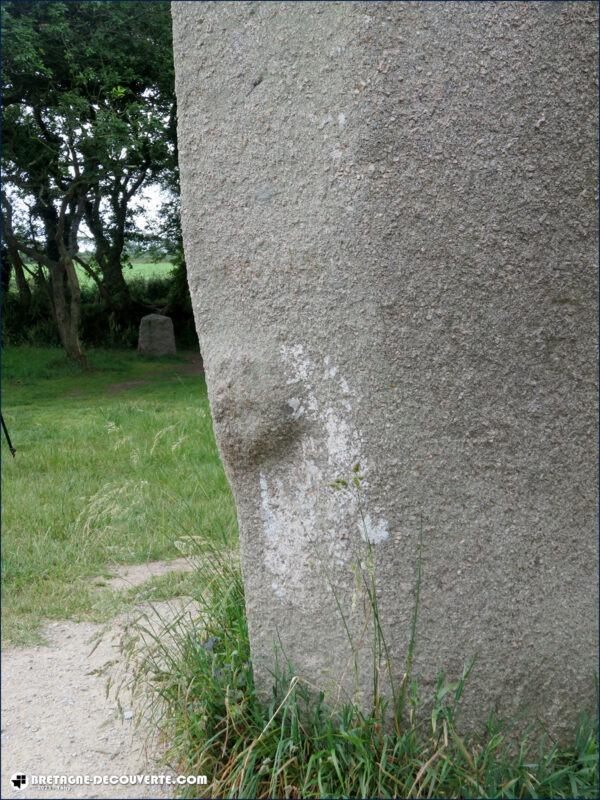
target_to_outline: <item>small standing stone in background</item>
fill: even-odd
[[[172,355],[176,354],[176,347],[172,320],[166,316],[158,314],[150,314],[143,317],[140,322],[138,342],[138,350],[139,354],[149,356],[159,356]]]

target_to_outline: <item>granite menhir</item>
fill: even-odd
[[[544,721],[555,734],[571,732],[580,710],[592,707],[597,664],[596,389],[596,3],[173,3],[173,9],[183,229],[188,272],[217,439],[236,500],[253,662],[259,687],[268,692],[275,654],[334,700],[352,698],[368,705],[371,691],[373,631],[363,578],[375,575],[381,623],[395,681],[404,674],[420,544],[422,576],[413,674],[427,692],[441,669],[455,677],[469,658],[477,656],[464,699],[462,724],[477,724],[492,708],[518,722]]]

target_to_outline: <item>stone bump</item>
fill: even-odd
[[[140,324],[138,342],[138,351],[140,355],[158,357],[176,354],[176,349],[173,325],[172,320],[167,316],[153,313],[145,316],[141,319]]]
[[[276,656],[334,700],[371,701],[373,631],[362,577],[374,573],[382,628],[395,682],[404,675],[421,540],[422,581],[413,674],[426,694],[442,669],[453,678],[476,656],[464,699],[463,725],[480,724],[492,709],[520,724],[538,722],[559,736],[572,731],[580,711],[593,708],[597,659],[596,392],[597,138],[596,3],[210,3],[174,2],[173,12],[183,229],[188,274],[217,438],[237,507],[251,646],[257,685],[268,693]]]

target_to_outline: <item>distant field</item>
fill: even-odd
[[[172,263],[165,261],[159,262],[137,261],[133,261],[131,267],[124,267],[124,275],[127,282],[137,278],[165,277],[171,271],[173,267]],[[93,281],[82,268],[78,266],[77,271],[81,286],[88,286],[94,283]],[[16,289],[15,285],[14,276],[11,276],[10,290]]]
[[[149,262],[133,261],[131,267],[125,267],[123,271],[126,282],[138,278],[164,277],[172,270],[173,266],[170,262]],[[78,266],[77,270],[81,285],[84,286],[93,283],[92,279],[88,276],[82,268]]]

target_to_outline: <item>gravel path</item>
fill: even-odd
[[[163,798],[172,796],[168,789],[155,786],[74,786],[70,788],[34,788],[30,784],[19,790],[10,783],[14,773],[42,775],[107,775],[162,774],[168,771],[155,766],[158,745],[145,746],[152,733],[147,722],[136,723],[142,712],[127,695],[120,696],[121,710],[113,696],[106,697],[106,675],[91,674],[113,659],[117,662],[113,669],[119,671],[118,637],[130,613],[115,619],[109,635],[103,637],[96,649],[91,641],[105,627],[91,623],[64,621],[49,624],[44,630],[49,644],[25,648],[12,648],[2,653],[2,769],[0,798]],[[116,569],[118,575],[108,583],[114,587],[134,586],[164,572],[189,570],[193,566],[183,559],[172,562],[160,562]],[[197,610],[191,598],[177,598],[140,609],[148,614],[156,631],[166,620],[181,613],[192,614]]]

